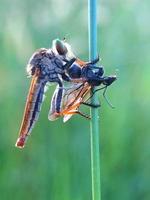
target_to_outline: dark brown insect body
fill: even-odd
[[[85,64],[81,66],[79,63],[75,62],[71,65],[68,71],[69,76],[73,79],[78,80],[78,83],[69,83],[70,86],[68,88],[64,88],[63,95],[60,112],[57,112],[56,107],[55,101],[54,101],[59,91],[59,88],[57,87],[52,98],[51,104],[51,108],[49,114],[49,120],[55,120],[61,116],[64,116],[64,122],[66,122],[71,116],[75,114],[79,114],[87,118],[91,118],[90,117],[80,112],[79,109],[80,105],[83,104],[92,107],[99,107],[99,105],[94,105],[86,101],[91,98],[90,96],[94,94],[90,94],[93,88],[93,87],[102,85],[102,87],[97,89],[97,91],[105,88],[105,89],[110,85],[116,80],[116,75],[108,76],[103,76],[104,72],[104,70],[102,66],[98,67],[94,66],[95,63],[99,61],[99,59],[94,60],[96,61],[89,62],[85,62]],[[106,89],[105,91],[104,89],[104,95],[105,93]]]

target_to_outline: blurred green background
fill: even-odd
[[[34,199],[39,200],[84,200],[91,200],[90,144],[89,121],[79,116],[74,116],[71,120],[64,124],[61,119],[54,122],[49,122],[47,118],[51,97],[54,90],[55,86],[50,87],[43,105],[39,120],[32,132],[25,149],[21,150],[15,148],[14,146],[22,118],[26,97],[30,82],[26,77],[25,67],[29,58],[36,49],[42,47],[50,48],[52,39],[66,37],[77,55],[82,59],[88,60],[88,24],[87,1],[48,0],[39,1],[31,0],[0,0],[0,110],[0,199],[5,200],[30,200]],[[102,59],[101,64],[105,66],[106,75],[114,74],[117,69],[118,80],[108,90],[108,97],[115,106],[115,110],[111,109],[104,100],[100,91],[99,95],[102,105],[100,109],[100,120],[101,172],[102,194],[102,200],[150,200],[150,194],[150,88],[150,27],[149,23],[150,17],[150,1],[146,0],[142,1],[138,0],[114,0],[110,1],[106,0],[100,0],[98,4],[98,51]],[[88,108],[84,108],[84,112],[89,112]]]

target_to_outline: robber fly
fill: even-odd
[[[50,111],[49,113],[49,117],[48,117],[51,121],[55,120],[61,116],[64,116],[64,122],[65,122],[74,114],[79,114],[83,116],[83,117],[90,118],[90,117],[79,111],[79,108],[81,104],[83,104],[92,107],[98,107],[101,105],[96,105],[89,103],[88,102],[88,101],[94,94],[96,92],[99,90],[104,89],[104,90],[103,94],[106,99],[105,94],[107,87],[111,85],[116,79],[116,75],[110,76],[104,76],[104,69],[102,66],[96,68],[95,64],[99,61],[99,57],[93,61],[84,63],[84,65],[82,61],[82,67],[79,63],[75,62],[67,69],[68,75],[73,79],[78,80],[78,83],[69,83],[69,87],[64,88],[63,97],[61,100],[61,107],[60,112],[57,112],[56,109],[55,99],[57,95],[59,92],[60,88],[56,87],[56,89],[52,98]],[[97,89],[91,94],[92,89],[96,86],[100,86],[102,85],[104,86]]]
[[[20,148],[23,148],[28,135],[30,134],[33,127],[39,116],[39,115],[44,97],[44,93],[46,89],[48,83],[57,83],[58,85],[59,90],[55,98],[55,99],[57,103],[56,112],[60,112],[60,106],[62,106],[58,103],[62,97],[63,80],[67,81],[71,81],[71,79],[66,73],[66,68],[68,69],[76,59],[75,59],[73,54],[71,55],[72,51],[70,49],[69,51],[70,47],[65,41],[62,41],[57,39],[53,41],[53,44],[51,49],[42,48],[38,50],[33,54],[29,60],[27,67],[27,71],[28,75],[32,78],[27,98],[24,114],[21,126],[19,133],[19,138],[17,139],[16,146]]]
[[[56,118],[55,116],[68,115],[73,111],[72,104],[78,113],[79,113],[78,109],[81,104],[87,104],[84,99],[84,98],[91,88],[102,83],[108,86],[108,82],[110,81],[111,77],[108,78],[102,77],[103,73],[101,68],[93,68],[93,65],[98,61],[90,62],[85,62],[75,57],[69,44],[64,41],[54,40],[53,45],[51,49],[47,49],[43,48],[35,52],[30,59],[27,66],[27,71],[28,75],[32,77],[27,99],[23,118],[18,138],[16,143],[16,147],[23,148],[27,139],[28,135],[30,135],[32,129],[38,119],[44,97],[44,93],[46,89],[48,83],[52,82],[57,83],[57,89],[54,94],[52,100],[51,109],[49,119]],[[71,88],[64,91],[64,81],[70,82]],[[70,106],[71,97],[68,93],[77,94]],[[76,101],[80,99],[78,97],[82,98],[82,100],[76,107]],[[76,92],[75,91],[75,85],[77,85]],[[98,76],[98,79],[94,76]]]

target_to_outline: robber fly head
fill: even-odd
[[[53,40],[52,44],[52,48],[55,53],[61,55],[66,55],[68,51],[67,47],[66,46],[64,41],[58,39],[54,39],[56,40]]]
[[[55,54],[63,57],[64,58],[69,60],[75,57],[75,56],[72,50],[70,45],[67,43],[65,39],[64,40],[56,39],[54,41],[53,39],[52,45],[52,49]]]

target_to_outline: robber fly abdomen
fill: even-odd
[[[19,134],[19,137],[16,143],[16,146],[21,148],[24,147],[24,144],[34,125],[38,118],[42,103],[44,95],[44,88],[46,84],[47,83],[39,78],[40,71],[37,68],[31,82],[29,91],[26,103],[23,119]]]

